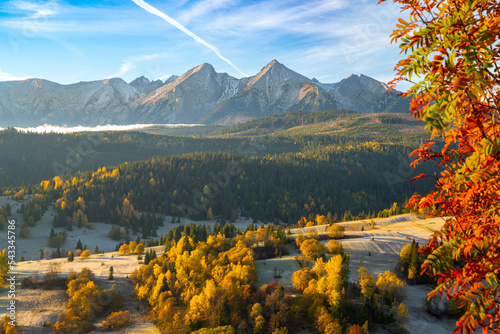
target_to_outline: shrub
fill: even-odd
[[[327,228],[327,232],[328,232],[330,237],[333,238],[343,238],[345,229],[342,225],[333,225]]]
[[[114,312],[112,313],[102,322],[103,330],[112,330],[125,327],[129,325],[132,321],[131,316],[129,311],[120,311],[118,312]]]
[[[128,254],[130,250],[129,249],[129,245],[125,244],[121,246],[120,245],[119,252],[119,253],[123,255],[127,255]]]
[[[82,269],[79,275],[80,278],[86,278],[90,280],[94,280],[95,279],[95,275],[92,271],[92,270],[87,267],[86,267]]]
[[[82,259],[86,259],[90,257],[91,253],[90,250],[84,250],[80,255],[80,256]]]
[[[30,233],[30,229],[27,227],[25,227],[21,229],[19,234],[21,238],[26,238],[28,237]]]
[[[21,288],[23,289],[31,287],[33,285],[31,279],[32,278],[26,277],[21,281]]]
[[[117,241],[121,239],[122,237],[122,232],[121,232],[119,227],[115,226],[112,226],[111,230],[109,231],[108,236],[112,239]]]
[[[53,248],[57,248],[61,247],[65,240],[64,236],[62,235],[57,235],[55,236],[50,238],[49,241],[49,247]]]
[[[344,250],[342,244],[339,242],[333,239],[331,239],[328,243],[326,247],[327,247],[328,253],[333,254],[340,254],[340,255],[344,254]]]

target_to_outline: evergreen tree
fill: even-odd
[[[39,260],[43,260],[44,258],[44,253],[42,249],[40,251]]]
[[[177,226],[174,230],[174,238],[175,242],[178,242],[180,239],[182,235],[181,236],[180,226]]]
[[[71,251],[68,252],[68,257],[67,261],[69,262],[73,262],[74,260],[74,253]]]
[[[112,265],[109,270],[109,273],[108,280],[112,280],[114,279],[113,275],[114,269]]]
[[[76,249],[84,250],[83,247],[81,240],[79,239],[76,246]]]

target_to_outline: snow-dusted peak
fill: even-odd
[[[151,81],[145,77],[143,76],[142,76],[135,79],[129,83],[129,85],[135,88],[140,94],[142,96],[146,95],[160,87],[163,86],[163,82],[160,80]]]
[[[250,89],[254,86],[267,86],[265,87],[281,85],[285,82],[299,82],[310,81],[308,78],[288,68],[274,59],[270,63],[263,67],[259,73],[250,79],[246,86],[246,90]]]
[[[370,92],[376,94],[380,94],[388,92],[388,86],[385,84],[367,76],[362,74],[360,75],[353,74],[345,79],[341,81],[338,85],[342,86],[346,86],[354,88],[359,88]]]
[[[228,117],[241,114],[260,116],[292,110],[324,110],[336,108],[350,109],[362,112],[408,112],[408,101],[394,92],[388,93],[387,85],[364,75],[353,75],[337,83],[322,83],[316,78],[310,79],[290,69],[274,59],[265,66],[255,76],[237,79],[225,73],[217,73],[212,65],[205,63],[192,68],[181,76],[172,76],[164,82],[160,80],[152,81],[144,76],[139,77],[128,83],[119,78],[115,78],[63,85],[45,80],[36,78],[20,81],[0,82],[0,126],[40,125],[46,123],[75,125],[79,124],[136,123],[182,123],[219,122]]]
[[[129,83],[129,85],[135,86],[136,85],[145,84],[149,84],[150,82],[151,81],[144,76],[140,76]]]
[[[177,78],[179,77],[176,75],[171,75],[169,78],[164,81],[164,84],[167,84],[171,82]]]

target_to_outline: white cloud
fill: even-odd
[[[57,1],[53,0],[40,3],[41,2],[33,2],[21,0],[15,0],[10,3],[21,10],[25,11],[34,12],[30,17],[34,19],[55,15],[58,13],[58,5]]]
[[[160,54],[153,54],[151,55],[144,55],[131,57],[123,61],[123,62],[120,68],[119,72],[115,73],[107,78],[112,78],[119,77],[133,69],[136,63],[154,60],[159,58],[163,56]]]
[[[225,58],[215,46],[209,43],[202,39],[194,33],[169,16],[142,0],[131,0],[145,10],[161,18],[183,32],[192,38],[197,42],[213,51],[219,58],[231,66],[243,75],[248,76],[234,65],[229,59]]]
[[[252,5],[244,6],[224,14],[218,15],[216,19],[209,23],[209,27],[213,29],[250,31],[261,30],[279,29],[283,31],[299,31],[309,26],[314,26],[323,20],[331,24],[333,19],[329,15],[346,7],[348,3],[342,0],[319,0],[302,2],[298,5],[291,4],[289,0],[274,0],[262,2]]]
[[[207,14],[215,10],[223,8],[236,2],[233,0],[204,0],[196,3],[188,9],[181,13],[179,20],[186,23],[196,18],[205,16]]]
[[[0,69],[0,81],[15,81],[28,79],[30,77],[21,76],[17,76],[4,72]]]
[[[25,132],[48,133],[73,133],[78,132],[101,131],[127,131],[141,129],[145,129],[153,127],[175,128],[178,127],[191,127],[199,125],[197,124],[143,124],[121,125],[114,125],[110,124],[92,127],[79,126],[73,127],[64,127],[46,124],[36,127],[23,128],[19,127],[15,127],[18,131]],[[5,129],[4,128],[0,128],[0,131]]]
[[[119,77],[131,70],[133,68],[133,64],[131,61],[127,60],[125,60],[122,64],[120,68],[119,72],[116,73],[108,77],[109,78],[114,78]]]

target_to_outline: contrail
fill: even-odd
[[[212,50],[219,58],[227,63],[239,72],[246,77],[249,76],[243,72],[239,69],[228,59],[223,56],[216,47],[210,44],[202,39],[175,20],[149,4],[142,0],[131,0],[136,4],[148,12],[161,18],[191,37],[196,41]]]

